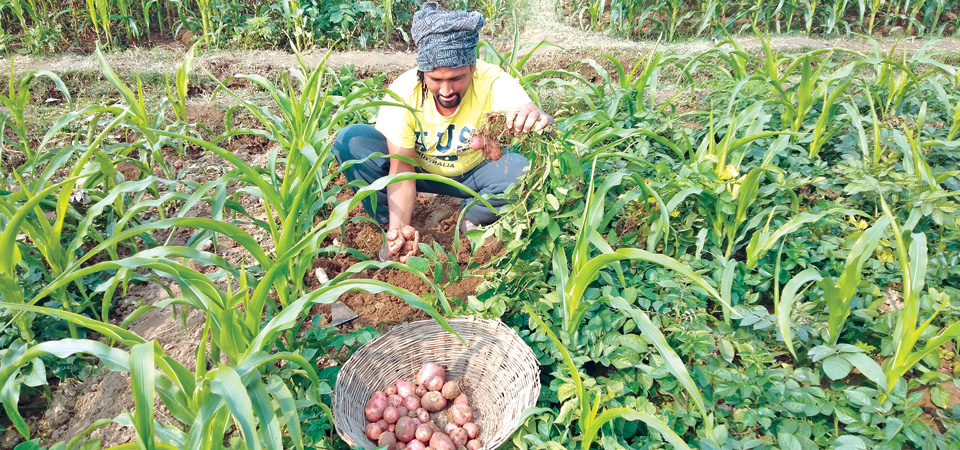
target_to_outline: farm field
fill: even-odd
[[[478,56],[515,74],[538,104],[557,119],[555,132],[508,141],[533,163],[527,176],[504,195],[512,201],[496,224],[461,235],[459,199],[420,193],[412,224],[422,233],[421,254],[404,264],[377,260],[384,232],[364,213],[359,200],[404,176],[386,177],[372,186],[348,185],[330,151],[335,132],[351,123],[372,123],[390,80],[416,63],[406,32],[416,2],[142,2],[53,2],[38,0],[0,3],[0,66],[11,68],[0,94],[0,426],[0,448],[349,448],[332,428],[331,395],[338,371],[359,346],[402,323],[469,316],[500,320],[518,333],[540,362],[541,396],[502,448],[899,449],[960,449],[960,202],[960,44],[956,1],[747,4],[743,2],[446,1],[446,7],[477,9],[489,18]],[[335,301],[348,306],[358,318],[333,327]]]

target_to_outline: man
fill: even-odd
[[[360,124],[348,126],[339,132],[333,151],[339,162],[363,159],[376,152],[407,157],[417,165],[401,159],[373,158],[343,171],[349,182],[360,178],[369,184],[383,176],[416,171],[441,175],[457,181],[481,194],[501,194],[525,172],[530,163],[518,153],[502,150],[497,142],[484,142],[482,138],[473,135],[483,122],[485,112],[494,111],[506,112],[506,127],[522,133],[541,130],[555,121],[535,105],[518,82],[498,67],[476,60],[476,48],[484,18],[478,12],[442,11],[436,2],[426,2],[413,17],[412,36],[418,47],[417,68],[409,70],[396,79],[389,88],[417,112],[397,106],[384,106],[380,108],[375,126]],[[417,192],[427,192],[464,198],[463,208],[473,200],[467,193],[442,183],[420,180],[408,180],[392,184],[378,194],[376,211],[368,198],[362,201],[367,213],[387,229],[380,257],[384,260],[394,258],[403,263],[418,252],[419,234],[410,224]],[[461,225],[462,232],[493,223],[499,216],[482,205],[476,205],[468,210]],[[490,200],[497,209],[505,204],[505,200]]]

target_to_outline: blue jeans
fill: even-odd
[[[464,185],[482,195],[503,193],[509,185],[513,184],[526,172],[529,162],[521,155],[515,152],[505,151],[504,155],[497,161],[486,160],[464,175],[449,178]],[[346,161],[363,159],[375,153],[388,154],[387,142],[384,136],[371,125],[355,124],[344,128],[338,133],[333,149],[335,157],[341,165]],[[390,160],[385,158],[372,158],[362,163],[353,165],[343,171],[348,181],[362,180],[368,185],[389,173]],[[474,198],[469,194],[457,188],[438,182],[423,180],[416,180],[416,191],[452,196],[464,199],[460,208],[467,208]],[[389,223],[389,216],[386,189],[377,192],[377,209],[373,212],[370,197],[363,199],[362,203],[368,215],[384,226]],[[489,225],[500,217],[484,205],[478,203],[466,211],[464,218],[477,225]],[[508,201],[501,199],[488,199],[489,203],[499,210]],[[417,167],[418,174],[424,172]]]

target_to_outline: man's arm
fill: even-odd
[[[387,188],[387,200],[389,211],[389,221],[386,244],[390,255],[396,257],[398,261],[405,262],[411,256],[416,255],[419,241],[419,233],[410,226],[414,206],[417,193],[415,180],[406,180],[391,184]],[[414,172],[414,166],[408,162],[397,159],[390,159],[389,175]],[[413,148],[401,148],[388,140],[387,144],[389,155],[401,155],[412,159],[415,155]]]

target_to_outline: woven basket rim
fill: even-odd
[[[340,368],[331,397],[332,422],[340,438],[349,445],[372,449],[377,446],[367,438],[362,430],[366,425],[362,407],[374,390],[382,389],[388,380],[408,376],[412,379],[411,367],[417,367],[428,361],[446,361],[442,358],[455,358],[452,364],[442,363],[449,372],[465,377],[474,373],[482,399],[470,399],[481,418],[474,420],[480,423],[486,420],[486,427],[480,427],[484,450],[499,447],[521,424],[522,412],[536,404],[541,388],[539,363],[532,350],[522,339],[516,331],[498,319],[482,319],[470,315],[446,320],[462,339],[472,345],[469,349],[432,319],[403,323],[366,343],[356,350]],[[430,340],[418,340],[424,335],[433,337],[449,347],[434,349],[443,353],[434,356],[427,352],[412,351],[418,356],[410,357],[410,340],[419,345]],[[488,380],[487,376],[475,374],[489,374],[509,380]],[[500,410],[482,411],[485,404]],[[490,390],[499,391],[499,396],[487,395]],[[361,374],[374,367],[377,373]],[[503,398],[506,403],[496,403],[496,398]],[[387,354],[393,356],[392,361],[386,361]],[[407,356],[395,356],[405,350]],[[398,370],[411,375],[398,375]]]

